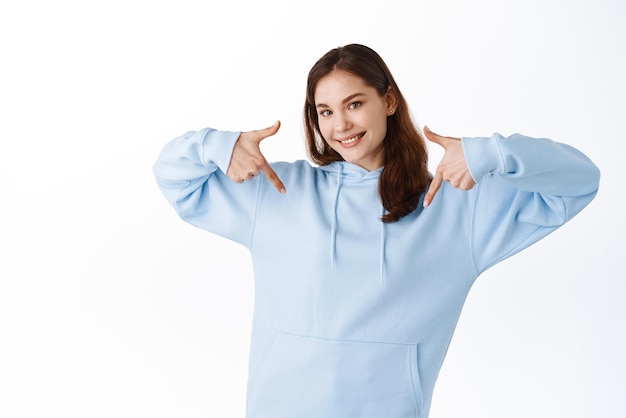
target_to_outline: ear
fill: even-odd
[[[391,86],[389,86],[384,96],[384,99],[388,115],[389,116],[393,115],[396,111],[397,107],[397,98],[392,90]]]

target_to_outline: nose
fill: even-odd
[[[337,112],[335,115],[335,130],[338,132],[343,132],[350,129],[351,127],[351,123],[348,116],[345,112]]]

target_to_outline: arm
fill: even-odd
[[[195,226],[226,237],[246,245],[254,214],[257,189],[253,183],[236,184],[225,174],[230,164],[231,154],[240,135],[238,132],[223,132],[208,128],[195,132],[188,132],[165,145],[153,167],[153,171],[158,185],[164,195],[182,219]]]
[[[153,170],[160,189],[182,219],[198,227],[225,237],[248,246],[255,215],[260,180],[254,177],[262,171],[268,179],[281,194],[286,192],[283,184],[260,151],[260,141],[275,134],[281,125],[277,122],[269,128],[242,133],[236,132],[225,132],[207,128],[197,132],[188,132],[166,144],[154,165]]]
[[[481,272],[498,262],[520,251],[558,228],[579,213],[597,194],[600,176],[598,168],[581,152],[570,146],[545,139],[536,139],[517,134],[506,138],[496,133],[489,138],[445,138],[426,130],[427,136],[437,136],[435,142],[442,144],[447,151],[433,181],[450,181],[454,187],[470,190],[475,184],[472,222],[472,251],[477,272]]]

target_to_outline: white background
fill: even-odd
[[[548,137],[577,146],[598,164],[603,174],[599,195],[586,210],[555,234],[482,275],[471,292],[436,387],[431,418],[578,417],[623,418],[626,414],[626,346],[625,193],[622,168],[625,136],[621,126],[626,116],[626,3],[617,0],[333,1],[115,1],[95,2],[61,0],[5,2],[0,7],[0,246],[0,417],[243,417],[253,287],[249,257],[243,248],[182,223],[160,194],[152,177],[152,164],[165,142],[187,131],[209,126],[236,131],[263,128],[280,118],[284,127],[262,146],[269,160],[305,159],[301,117],[306,74],[317,58],[330,49],[353,41],[371,46],[386,60],[419,122],[446,136],[486,136],[495,131]],[[441,151],[433,148],[431,166],[435,168]]]

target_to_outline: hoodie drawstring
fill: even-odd
[[[336,192],[334,201],[333,210],[331,229],[330,255],[332,268],[336,267],[335,266],[336,246],[337,213],[337,209],[340,189],[341,187],[343,171],[343,166],[339,165],[338,177],[337,182]]]
[[[330,258],[331,266],[334,270],[336,259],[336,247],[337,225],[338,220],[337,215],[338,203],[340,191],[342,185],[343,173],[343,165],[339,164],[338,166],[336,190],[333,205],[333,210],[331,222],[330,251]],[[379,269],[379,276],[381,285],[384,284],[385,276],[386,235],[386,228],[385,223],[380,219],[380,225]],[[385,208],[381,205],[381,218],[385,214]]]
[[[380,253],[379,257],[380,267],[379,272],[381,286],[384,282],[385,263],[386,231],[385,223],[381,219],[380,222],[381,226],[380,237]],[[385,214],[385,208],[381,205],[381,218]]]

